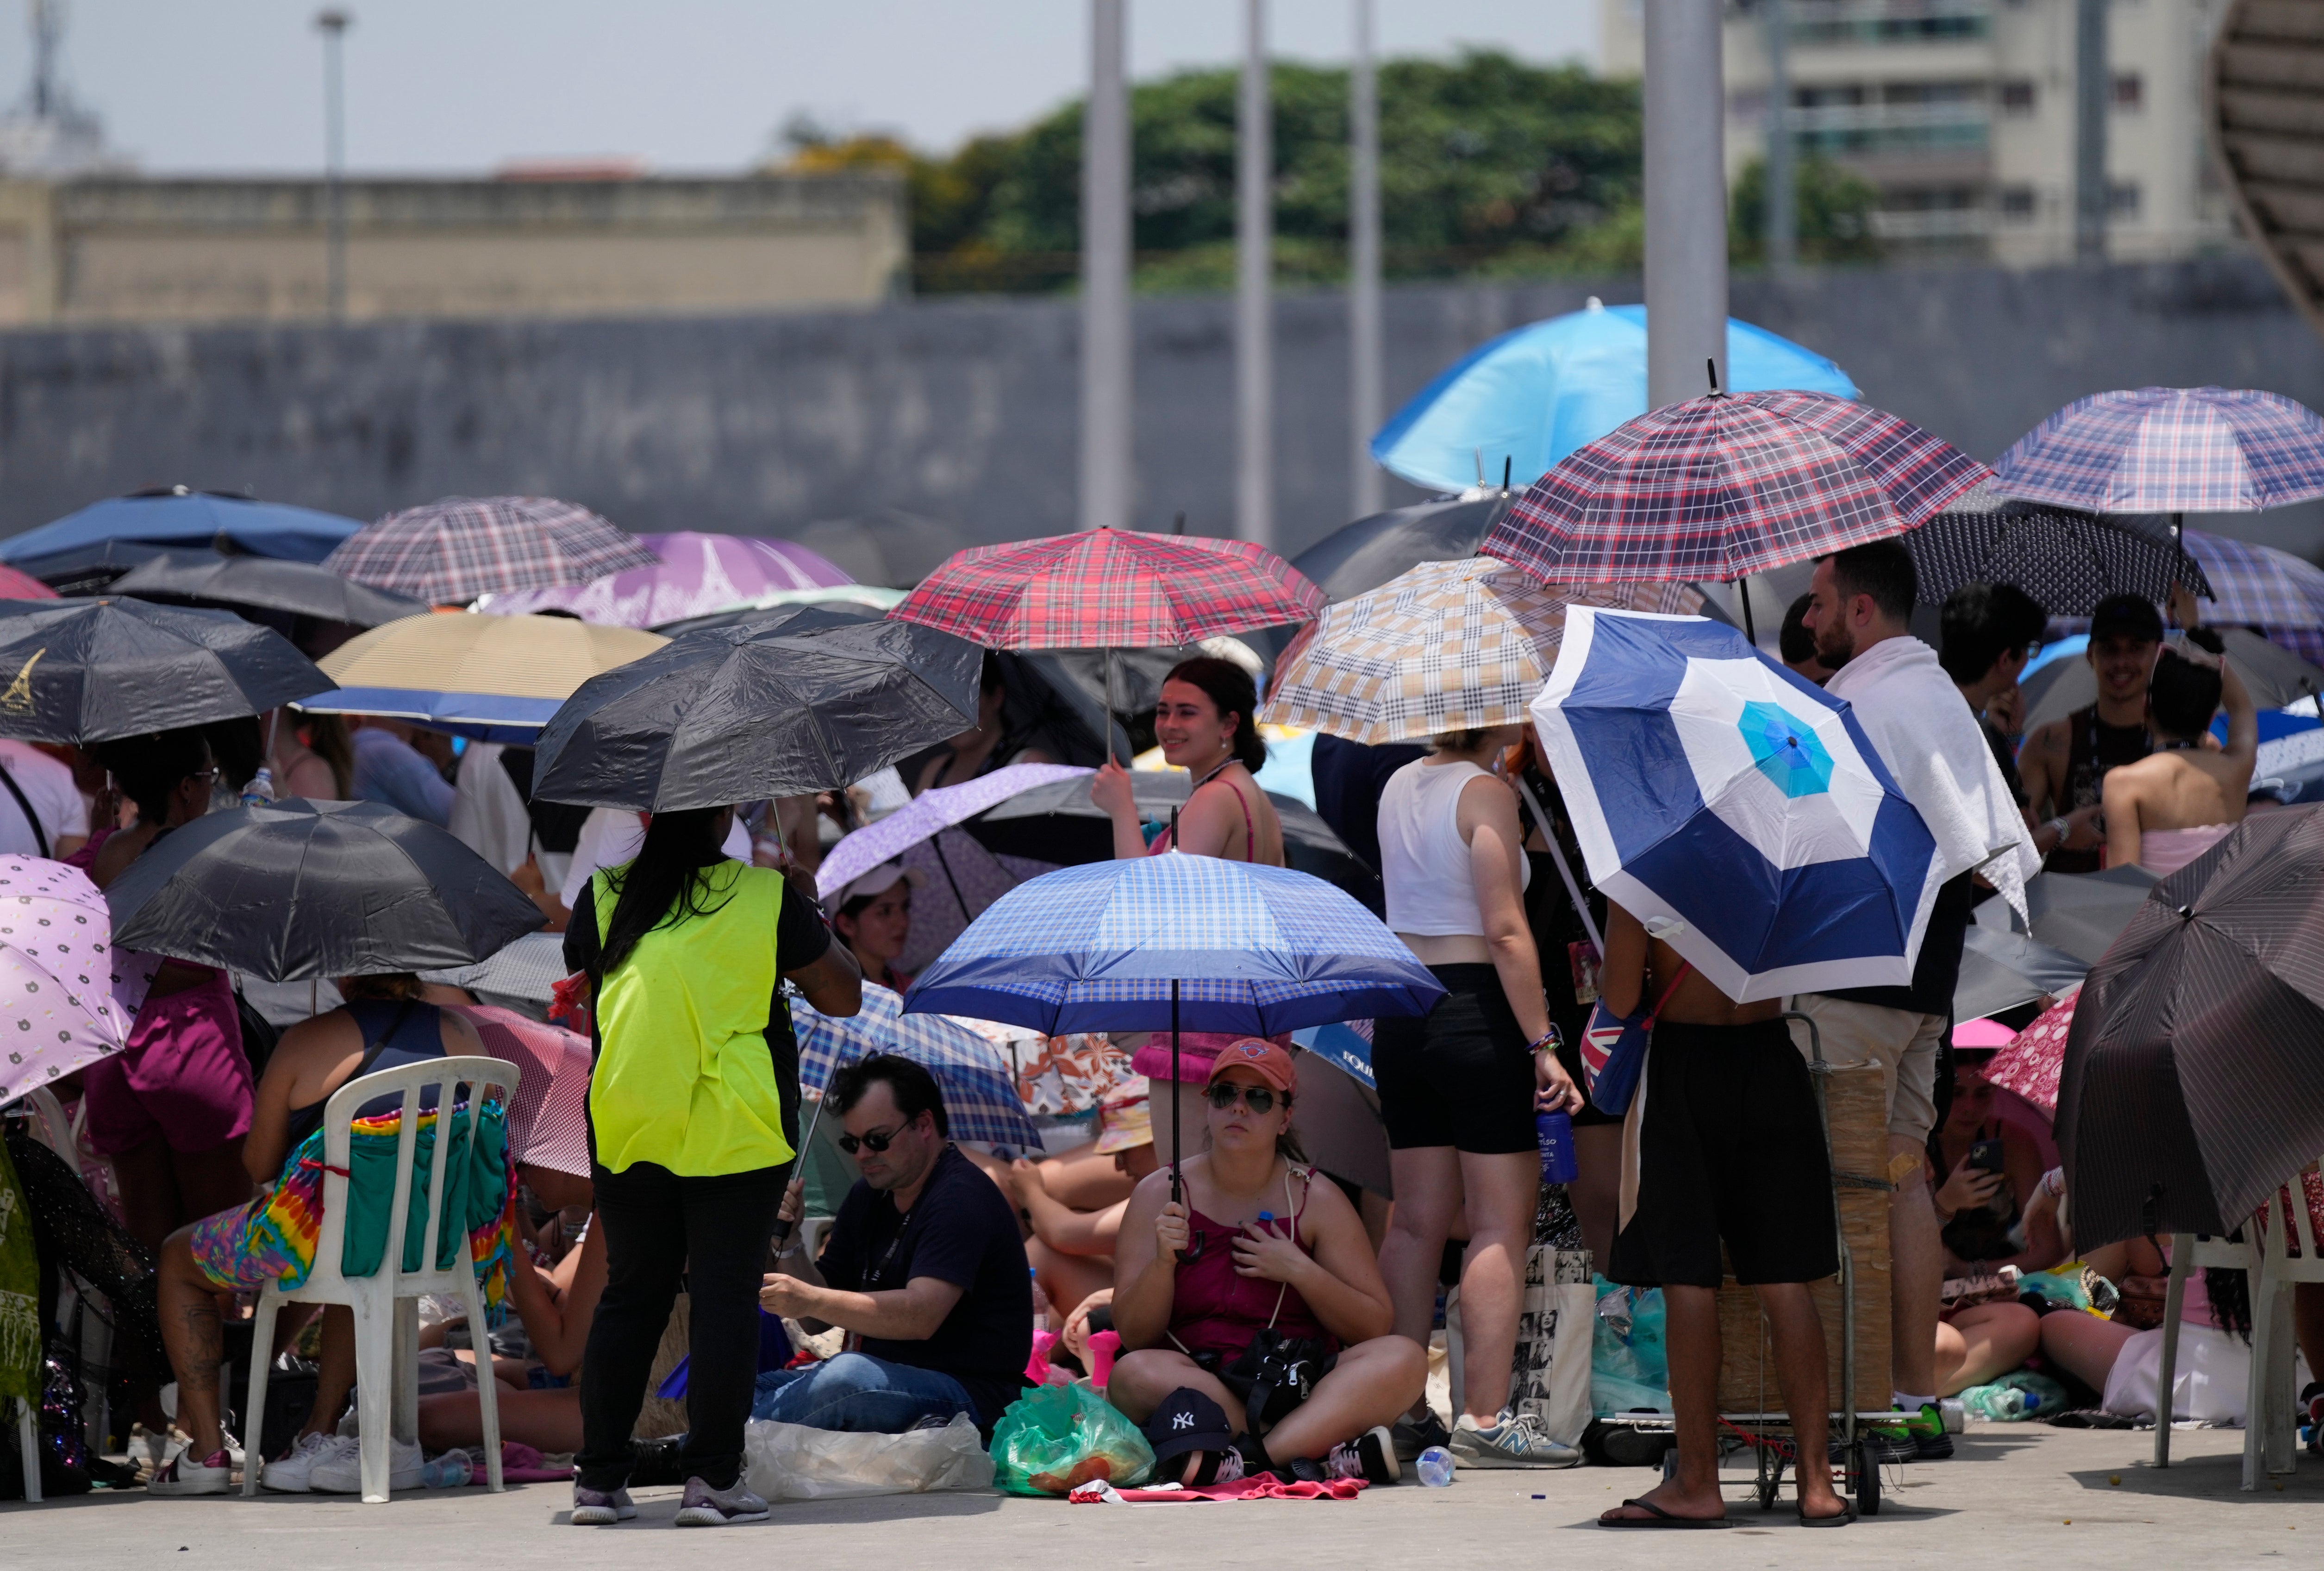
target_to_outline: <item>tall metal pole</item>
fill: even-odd
[[[2102,262],[2106,254],[2109,195],[2107,174],[2107,120],[2111,88],[2107,41],[2107,0],[2076,0],[2076,95],[2075,253],[2078,262]]]
[[[1271,185],[1272,176],[1271,110],[1265,35],[1265,0],[1245,0],[1246,44],[1238,112],[1236,375],[1238,428],[1237,533],[1243,539],[1271,546],[1274,535],[1272,498]]]
[[[327,315],[335,322],[345,319],[346,300],[343,61],[343,38],[353,19],[345,10],[327,9],[316,15],[315,25],[323,33],[326,141]]]
[[[1382,510],[1384,499],[1380,471],[1371,457],[1368,443],[1381,420],[1383,396],[1383,318],[1381,287],[1381,226],[1379,172],[1379,113],[1374,50],[1374,0],[1353,0],[1355,37],[1350,101],[1351,162],[1349,323],[1351,351],[1351,481],[1350,517],[1364,517]]]
[[[1082,226],[1083,311],[1080,502],[1082,527],[1129,528],[1132,521],[1133,429],[1130,173],[1131,150],[1126,75],[1126,0],[1091,0],[1091,79],[1084,128]]]
[[[1795,270],[1797,260],[1798,217],[1795,144],[1792,131],[1792,97],[1788,63],[1788,0],[1766,0],[1766,44],[1769,66],[1766,129],[1764,236],[1767,267],[1776,277],[1787,277]]]
[[[1721,386],[1727,386],[1725,330],[1728,300],[1726,198],[1723,162],[1724,88],[1721,73],[1720,0],[1645,0],[1644,72],[1645,285],[1648,315],[1648,398],[1654,407],[1708,393],[1706,360],[1717,364]]]

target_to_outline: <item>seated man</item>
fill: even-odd
[[[1019,1393],[1031,1350],[1031,1271],[1008,1199],[951,1142],[939,1088],[928,1069],[899,1056],[875,1054],[837,1070],[824,1095],[846,1132],[838,1142],[856,1161],[862,1178],[848,1193],[813,1265],[800,1258],[797,1275],[766,1275],[760,1302],[768,1312],[842,1327],[850,1333],[848,1351],[816,1365],[760,1375],[752,1417],[826,1429],[893,1433],[966,1412],[987,1431]],[[795,1225],[803,1206],[803,1180],[791,1181],[779,1215]]]
[[[1049,1303],[1059,1317],[1114,1284],[1113,1249],[1128,1204],[1127,1197],[1099,1207],[1078,1209],[1058,1198],[1043,1180],[1047,1165],[1019,1159],[1008,1173],[1010,1191],[1035,1234],[1026,1252]],[[1100,1108],[1101,1132],[1093,1149],[1134,1185],[1157,1169],[1149,1110],[1143,1093],[1106,1101]]]

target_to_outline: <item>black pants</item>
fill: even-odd
[[[683,1177],[642,1161],[619,1173],[594,1169],[595,1225],[604,1228],[608,1276],[587,1339],[580,1387],[584,1435],[576,1481],[582,1487],[609,1492],[625,1485],[632,1463],[630,1446],[653,1362],[683,1277],[690,1294],[690,1358],[687,1392],[689,1428],[682,1452],[687,1472],[717,1490],[733,1486],[739,1475],[760,1348],[758,1295],[789,1165],[714,1177]]]

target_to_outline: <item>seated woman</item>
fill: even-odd
[[[502,1440],[530,1446],[545,1453],[577,1451],[583,1442],[577,1372],[607,1271],[603,1233],[593,1217],[580,1242],[551,1271],[524,1264],[510,1272],[510,1297],[532,1347],[534,1364],[497,1358],[492,1360]],[[483,1444],[481,1404],[475,1385],[475,1353],[464,1354],[470,1378],[466,1391],[422,1397],[419,1405],[419,1435],[423,1448],[475,1447]],[[593,1191],[588,1178],[528,1166],[520,1170],[537,1198],[553,1210],[590,1203]],[[565,1384],[534,1390],[530,1376],[535,1365]]]
[[[1936,1173],[1948,1175],[1933,1195],[1947,1256],[1948,1278],[1987,1276],[2003,1263],[2020,1263],[2021,1246],[2012,1239],[2026,1198],[2035,1193],[2041,1178],[2041,1153],[2024,1130],[1993,1117],[1994,1092],[1982,1072],[1991,1055],[1972,1050],[1955,1049],[1953,1096],[1945,1121],[1929,1138],[1929,1158]],[[2033,1310],[2012,1299],[1942,1310],[1936,1334],[1937,1394],[1949,1396],[2017,1368],[2034,1354],[2039,1338],[2039,1318]],[[1999,1170],[1974,1164],[1994,1160],[1997,1149]]]
[[[1209,1483],[1266,1470],[1301,1479],[1354,1477],[1391,1484],[1400,1473],[1388,1427],[1419,1398],[1426,1378],[1426,1355],[1417,1344],[1392,1334],[1392,1307],[1358,1213],[1338,1188],[1304,1164],[1290,1129],[1296,1075],[1290,1053],[1272,1042],[1246,1038],[1228,1045],[1213,1060],[1204,1102],[1210,1149],[1184,1161],[1185,1202],[1172,1201],[1169,1173],[1154,1171],[1133,1192],[1117,1241],[1113,1325],[1128,1351],[1112,1367],[1109,1400],[1141,1424],[1184,1389],[1207,1399],[1242,1423],[1248,1401],[1222,1378],[1264,1330],[1314,1343],[1337,1361],[1305,1400],[1260,1434],[1240,1434],[1229,1451],[1188,1453],[1183,1481]]]
[[[1042,1290],[1055,1311],[1061,1315],[1115,1284],[1114,1252],[1129,1198],[1088,1210],[1078,1209],[1056,1198],[1045,1182],[1047,1162],[1038,1165],[1020,1157],[1009,1170],[1007,1188],[1033,1231],[1026,1251]],[[1101,1104],[1101,1133],[1093,1148],[1134,1185],[1152,1173],[1157,1166],[1147,1100],[1141,1095]]]
[[[909,941],[912,892],[926,882],[926,874],[891,861],[874,867],[840,890],[832,907],[832,929],[854,955],[865,980],[900,993],[909,989],[912,975],[895,969],[895,962]]]
[[[421,1001],[419,978],[406,972],[342,978],[337,983],[346,1003],[284,1031],[256,1088],[251,1127],[242,1152],[251,1178],[267,1187],[250,1203],[209,1215],[171,1233],[160,1253],[159,1298],[164,1340],[179,1384],[178,1424],[191,1438],[188,1451],[161,1469],[148,1488],[164,1495],[225,1493],[231,1488],[231,1460],[220,1424],[222,1348],[220,1296],[259,1289],[271,1282],[303,1280],[315,1237],[287,1241],[267,1210],[274,1191],[300,1176],[292,1169],[302,1144],[319,1129],[332,1093],[360,1076],[432,1058],[484,1052],[475,1028],[458,1014]],[[285,1457],[266,1464],[263,1483],[281,1492],[359,1486],[350,1460],[342,1481],[322,1465],[338,1459],[329,1441],[356,1374],[352,1314],[341,1305],[325,1308],[318,1392],[309,1421]],[[391,1449],[391,1487],[415,1488],[423,1462],[419,1446],[397,1440]],[[318,1210],[300,1218],[305,1227],[319,1232]],[[392,1112],[392,1104],[365,1113]]]
[[[2191,629],[2186,645],[2165,645],[2156,660],[2148,692],[2148,724],[2157,747],[2148,757],[2107,771],[2103,789],[2108,866],[2135,864],[2165,877],[2202,855],[2244,819],[2258,742],[2256,711],[2246,688],[2222,654],[2223,644],[2215,633]],[[2223,700],[2229,718],[2225,747],[2212,748],[2209,728]]]

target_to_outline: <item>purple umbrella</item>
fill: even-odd
[[[582,583],[619,570],[656,566],[656,558],[635,539],[586,507],[554,498],[501,496],[482,498],[451,497],[386,515],[354,533],[325,559],[322,566],[357,583],[408,596],[435,605],[464,605],[481,596],[553,585]]]
[[[122,1049],[161,956],[116,950],[111,943],[111,917],[106,899],[80,870],[53,860],[0,855],[0,1105]]]
[[[2268,392],[2206,388],[2149,387],[2101,393],[2078,400],[2049,416],[1995,462],[1995,490],[2006,496],[2100,513],[2243,512],[2267,509],[2324,495],[2324,419],[2292,399]]]
[[[2310,661],[2324,663],[2324,570],[2285,551],[2188,528],[2182,535],[2186,550],[2200,565],[2215,593],[2207,621],[2258,626],[2267,639],[2293,650]]]
[[[818,896],[826,901],[856,878],[949,827],[1037,786],[1095,772],[1084,767],[1044,763],[1014,764],[963,783],[927,790],[904,808],[872,825],[844,836],[822,863],[817,874]]]
[[[729,610],[770,593],[846,586],[853,580],[815,551],[790,541],[692,531],[638,536],[662,561],[653,566],[630,568],[583,584],[559,585],[493,596],[484,608],[498,615],[564,610],[592,623],[643,629]]]

